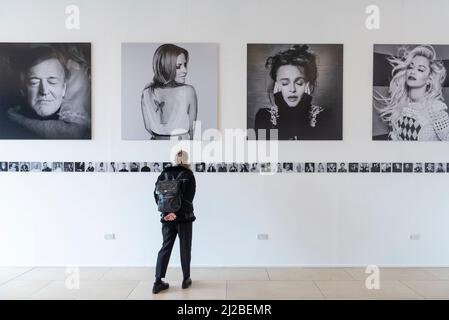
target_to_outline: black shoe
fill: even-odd
[[[191,278],[190,277],[188,278],[183,280],[182,285],[182,289],[186,289],[191,286],[192,282]]]
[[[169,284],[163,281],[159,282],[161,283],[154,283],[152,291],[154,295],[160,292],[161,291],[165,290],[169,288]]]

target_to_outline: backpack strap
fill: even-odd
[[[168,173],[169,172],[165,172],[163,173],[164,179],[165,180],[167,181],[174,180],[174,181],[179,180],[179,179],[184,172],[182,171],[180,171],[175,177],[171,177]]]

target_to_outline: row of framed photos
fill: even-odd
[[[299,44],[255,43],[247,45],[247,73],[246,126],[249,139],[266,140],[343,140],[343,44]],[[123,43],[121,49],[121,106],[122,140],[166,140],[174,136],[178,139],[203,139],[202,134],[206,129],[217,129],[218,89],[218,43]],[[0,139],[92,139],[91,109],[92,67],[90,43],[0,43]],[[365,112],[372,113],[372,140],[424,141],[449,140],[449,118],[445,101],[449,98],[448,81],[446,71],[449,66],[449,45],[429,44],[375,44],[372,51],[373,57],[372,106],[366,108]],[[276,135],[270,136],[270,130],[276,131]]]
[[[201,162],[190,165],[193,171],[199,173],[313,173],[402,173],[442,173],[449,172],[449,163],[439,162],[293,162],[271,163],[209,163]],[[102,173],[109,172],[113,173],[140,172],[147,172],[160,173],[165,167],[172,166],[172,162],[23,162],[12,161],[8,162],[0,162],[0,172],[95,172]]]

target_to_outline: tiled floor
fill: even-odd
[[[369,290],[364,283],[368,275],[363,268],[192,268],[193,286],[186,290],[181,289],[182,274],[180,268],[169,268],[165,280],[171,284],[169,289],[156,295],[152,294],[154,268],[38,268],[0,268],[0,299],[163,299],[210,299],[214,300],[231,299],[265,299],[269,300],[276,299],[449,299],[449,268],[380,268],[380,288]],[[79,282],[75,279],[79,270]]]

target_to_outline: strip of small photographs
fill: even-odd
[[[199,173],[258,173],[262,174],[289,173],[390,173],[444,173],[449,172],[449,162],[285,162],[271,163],[267,162],[255,163],[235,163],[237,162],[227,163],[222,162],[216,163],[211,163],[200,162],[191,164],[192,171]],[[68,162],[62,161],[44,161],[40,162],[30,161],[0,161],[0,173],[5,172],[62,172],[66,173],[70,172],[77,173],[81,172],[88,173],[133,173],[137,172],[152,173],[161,173],[164,168],[174,165],[170,162],[157,162],[119,161],[115,162],[81,161]]]

